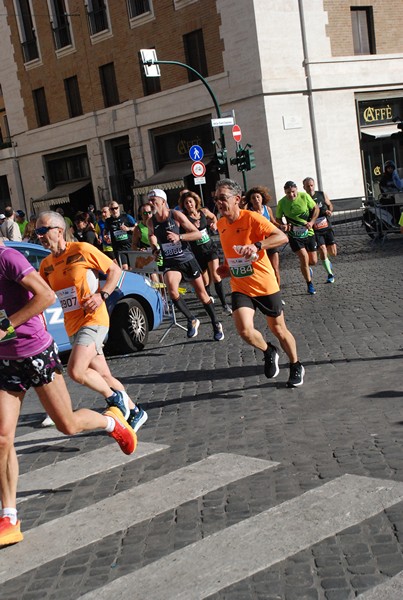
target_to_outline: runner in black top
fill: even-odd
[[[216,230],[217,218],[211,211],[201,206],[201,199],[195,192],[187,191],[180,196],[180,207],[189,220],[202,234],[201,239],[189,243],[191,248],[201,268],[207,293],[210,295],[209,284],[213,282],[218,297],[224,310],[228,315],[232,315],[232,310],[227,303],[221,278],[217,272],[219,265],[219,257],[217,247],[209,234],[209,228]]]
[[[111,217],[107,218],[105,222],[104,235],[105,239],[105,233],[107,237],[106,241],[109,242],[109,237],[115,255],[115,259],[118,263],[119,254],[117,253],[127,250],[131,250],[131,236],[136,224],[133,217],[124,213],[120,214],[120,207],[116,201],[112,201],[109,206],[111,213]],[[127,257],[125,260],[123,255],[121,268],[128,271]]]
[[[151,247],[155,255],[161,253],[164,260],[164,278],[170,296],[175,307],[184,314],[188,321],[187,336],[191,338],[197,335],[200,322],[190,311],[185,301],[180,297],[179,288],[182,277],[191,284],[212,322],[214,334],[214,340],[219,341],[224,339],[223,327],[216,317],[213,304],[204,287],[200,267],[187,243],[201,238],[202,234],[181,212],[169,209],[165,192],[159,189],[154,189],[148,193],[148,200],[153,210],[153,216],[148,220],[149,238]],[[180,228],[186,233],[180,234]]]
[[[310,177],[306,177],[303,181],[304,190],[311,196],[319,208],[319,214],[313,226],[318,247],[320,258],[328,276],[326,283],[334,283],[335,280],[333,272],[333,267],[328,256],[336,257],[337,253],[337,248],[334,235],[334,232],[329,219],[333,212],[333,205],[325,192],[321,191],[315,191],[315,183],[314,179]]]

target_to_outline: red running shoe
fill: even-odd
[[[23,535],[20,530],[20,521],[18,520],[16,524],[12,525],[9,517],[0,517],[0,546],[4,546],[14,544],[23,540]]]
[[[125,419],[119,408],[113,406],[103,413],[105,416],[109,416],[113,418],[115,422],[115,429],[110,433],[107,434],[116,440],[123,452],[128,455],[132,454],[135,450],[137,445],[137,435]]]

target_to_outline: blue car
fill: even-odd
[[[106,302],[110,318],[110,327],[106,347],[107,353],[117,353],[121,354],[130,353],[143,349],[147,342],[149,331],[158,328],[163,319],[163,301],[160,293],[153,288],[149,279],[135,273],[124,271],[116,289]],[[45,315],[48,329],[58,345],[60,351],[67,351],[72,348],[64,326],[63,312],[57,297],[55,303],[46,310]],[[22,242],[6,241],[5,244],[21,252],[38,271],[42,259],[48,255],[50,251],[39,245]]]

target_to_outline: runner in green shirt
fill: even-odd
[[[305,192],[298,192],[296,184],[292,181],[287,181],[284,186],[285,196],[278,202],[276,210],[276,220],[279,226],[285,230],[288,234],[290,246],[293,252],[297,254],[300,262],[300,268],[303,276],[307,284],[307,290],[309,294],[315,294],[316,292],[311,279],[312,275],[312,270],[309,266],[317,264],[317,245],[313,225],[319,213],[319,208],[311,197]],[[288,224],[285,227],[282,220],[284,216]]]

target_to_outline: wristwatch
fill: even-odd
[[[100,294],[103,300],[105,301],[109,298],[110,294],[109,293],[105,291],[101,291]]]
[[[0,321],[0,330],[4,331],[5,332],[12,333],[14,332],[14,328],[8,318],[5,318]]]
[[[260,251],[262,247],[262,242],[258,242],[260,241],[254,243],[254,244],[256,248]]]

